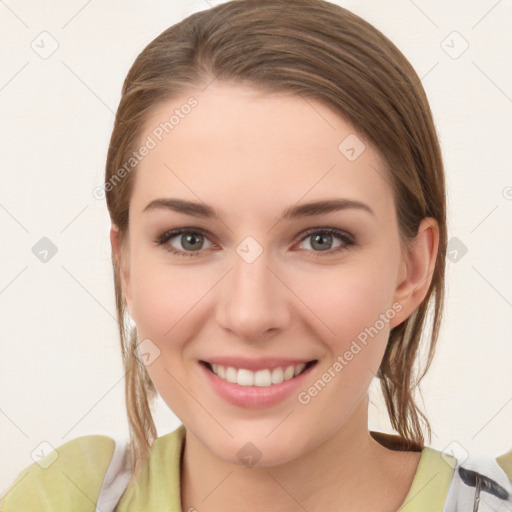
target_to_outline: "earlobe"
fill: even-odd
[[[121,235],[116,225],[112,225],[110,232],[110,238],[112,249],[116,262],[120,277],[123,295],[124,297],[131,316],[131,292],[127,256],[126,252],[122,246]]]
[[[426,295],[431,283],[437,257],[439,242],[439,227],[437,221],[430,217],[423,218],[418,228],[418,232],[402,262],[394,300],[402,305],[401,313],[395,317],[391,323],[391,327],[398,325],[409,317],[421,303]]]

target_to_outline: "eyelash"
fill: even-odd
[[[328,256],[348,250],[348,247],[356,244],[356,238],[347,232],[333,228],[313,228],[304,233],[300,241],[302,242],[313,234],[326,234],[333,235],[344,243],[337,248],[324,251],[312,251],[316,257]],[[207,238],[209,238],[206,232],[199,228],[180,228],[175,230],[167,231],[153,241],[158,246],[164,245],[170,239],[182,234],[199,234]],[[182,257],[195,257],[201,254],[203,250],[185,252],[176,249],[169,245],[167,245],[163,248],[174,255]]]

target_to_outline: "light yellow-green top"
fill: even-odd
[[[27,467],[18,477],[0,502],[0,512],[95,512],[99,494],[114,451],[115,441],[110,436],[92,435],[74,439],[57,448],[58,458],[44,470],[44,459]],[[181,512],[180,485],[180,462],[186,431],[181,424],[176,430],[157,439],[153,445],[149,461],[129,484],[122,496],[115,510],[119,512],[138,512],[142,511],[159,512]],[[418,467],[410,489],[399,512],[442,512],[453,473],[456,460],[451,456],[429,447],[423,447]],[[495,459],[512,482],[512,450]],[[380,443],[395,449],[400,440],[399,436],[372,432]]]

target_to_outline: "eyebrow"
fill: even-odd
[[[293,205],[285,209],[281,215],[281,219],[286,220],[308,217],[349,209],[358,209],[369,213],[375,217],[374,211],[366,204],[356,200],[337,198]],[[222,216],[221,212],[210,206],[202,203],[173,198],[159,198],[151,201],[144,209],[143,212],[159,209],[168,209],[180,213],[198,217],[209,218],[220,220]]]

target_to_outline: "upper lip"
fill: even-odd
[[[285,368],[289,366],[295,366],[303,363],[305,364],[312,361],[317,361],[314,359],[300,359],[268,357],[266,358],[254,358],[250,359],[241,357],[229,356],[222,357],[213,357],[203,360],[202,361],[212,364],[216,364],[227,367],[233,367],[237,369],[244,368],[252,371],[256,371],[266,369],[273,369],[279,367]]]

